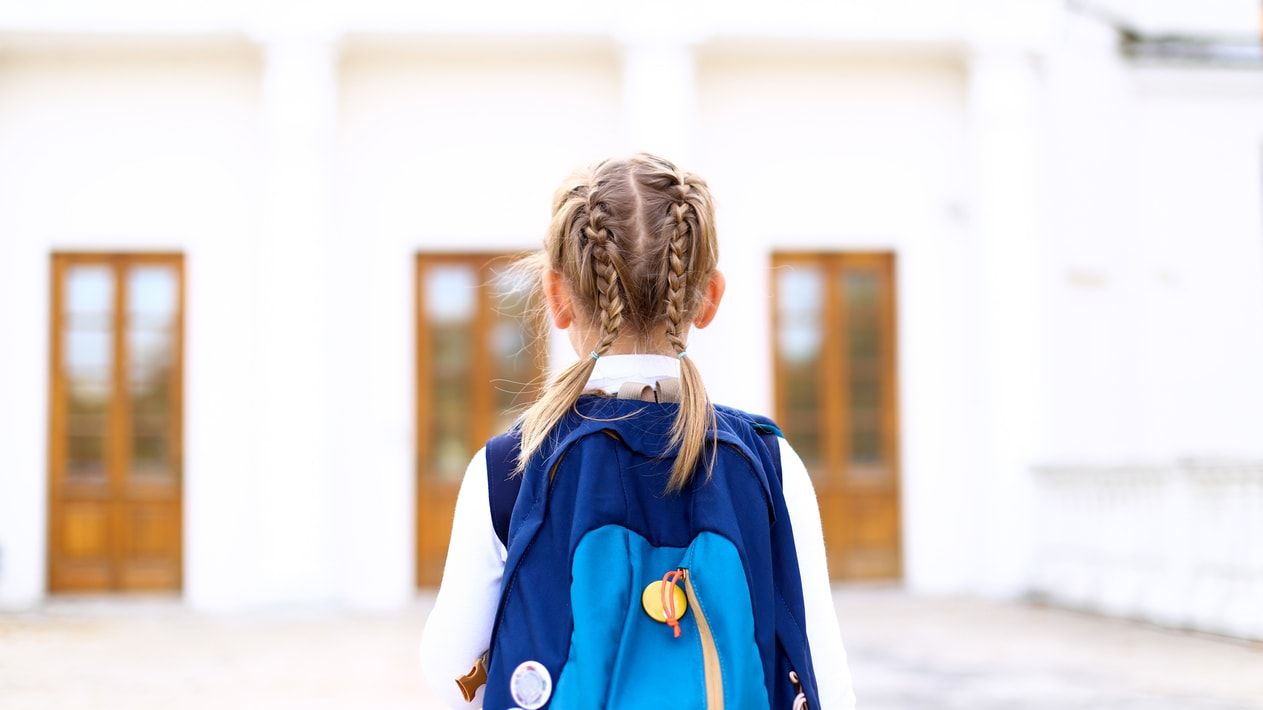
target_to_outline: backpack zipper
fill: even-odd
[[[707,710],[723,710],[724,706],[722,672],[717,648],[711,628],[696,594],[691,575],[686,568],[682,568],[686,595],[690,608],[694,613],[701,643],[705,690],[707,701]]]

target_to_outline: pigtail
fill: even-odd
[[[687,357],[684,335],[691,297],[689,278],[696,257],[695,230],[688,217],[693,208],[689,200],[690,185],[681,177],[678,183],[679,201],[670,206],[674,224],[667,250],[667,287],[666,300],[667,340],[676,352],[680,362],[680,399],[676,417],[671,427],[670,440],[677,453],[667,487],[669,491],[679,491],[689,482],[704,450],[708,431],[712,438],[711,458],[706,471],[709,477],[715,454],[715,412],[707,394],[698,369],[692,358]]]
[[[565,237],[557,241],[550,258],[555,262],[570,256],[578,259],[579,291],[595,293],[600,329],[598,342],[590,353],[565,369],[546,387],[539,399],[524,412],[521,419],[521,447],[514,471],[521,473],[530,457],[544,442],[548,434],[574,405],[584,390],[599,356],[605,354],[617,338],[623,323],[625,304],[618,256],[610,246],[611,230],[607,225],[604,207],[598,198],[599,179],[595,171],[586,186],[570,186],[558,199],[553,233],[560,231]],[[578,244],[567,244],[565,238]]]

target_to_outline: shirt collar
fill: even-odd
[[[658,379],[679,377],[679,362],[677,358],[666,355],[639,353],[602,355],[596,361],[587,385],[591,389],[600,389],[608,393],[616,393],[623,382],[632,381],[654,384]]]

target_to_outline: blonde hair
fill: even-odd
[[[563,277],[576,311],[600,329],[591,353],[559,373],[521,417],[521,452],[516,466],[519,473],[584,391],[598,357],[604,354],[622,334],[633,333],[639,344],[651,346],[662,330],[680,362],[680,391],[678,411],[670,430],[670,446],[677,452],[666,490],[680,491],[690,480],[704,450],[708,431],[714,440],[715,414],[694,361],[685,355],[685,333],[702,300],[718,259],[713,200],[704,180],[655,155],[641,152],[622,159],[608,159],[574,172],[556,191],[543,251],[519,264],[539,273],[549,268]]]

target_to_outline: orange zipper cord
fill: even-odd
[[[675,584],[684,579],[686,572],[682,567],[666,573],[663,578],[663,583],[660,588],[662,604],[667,624],[673,628],[674,638],[679,638],[681,634],[679,622],[675,607]]]

